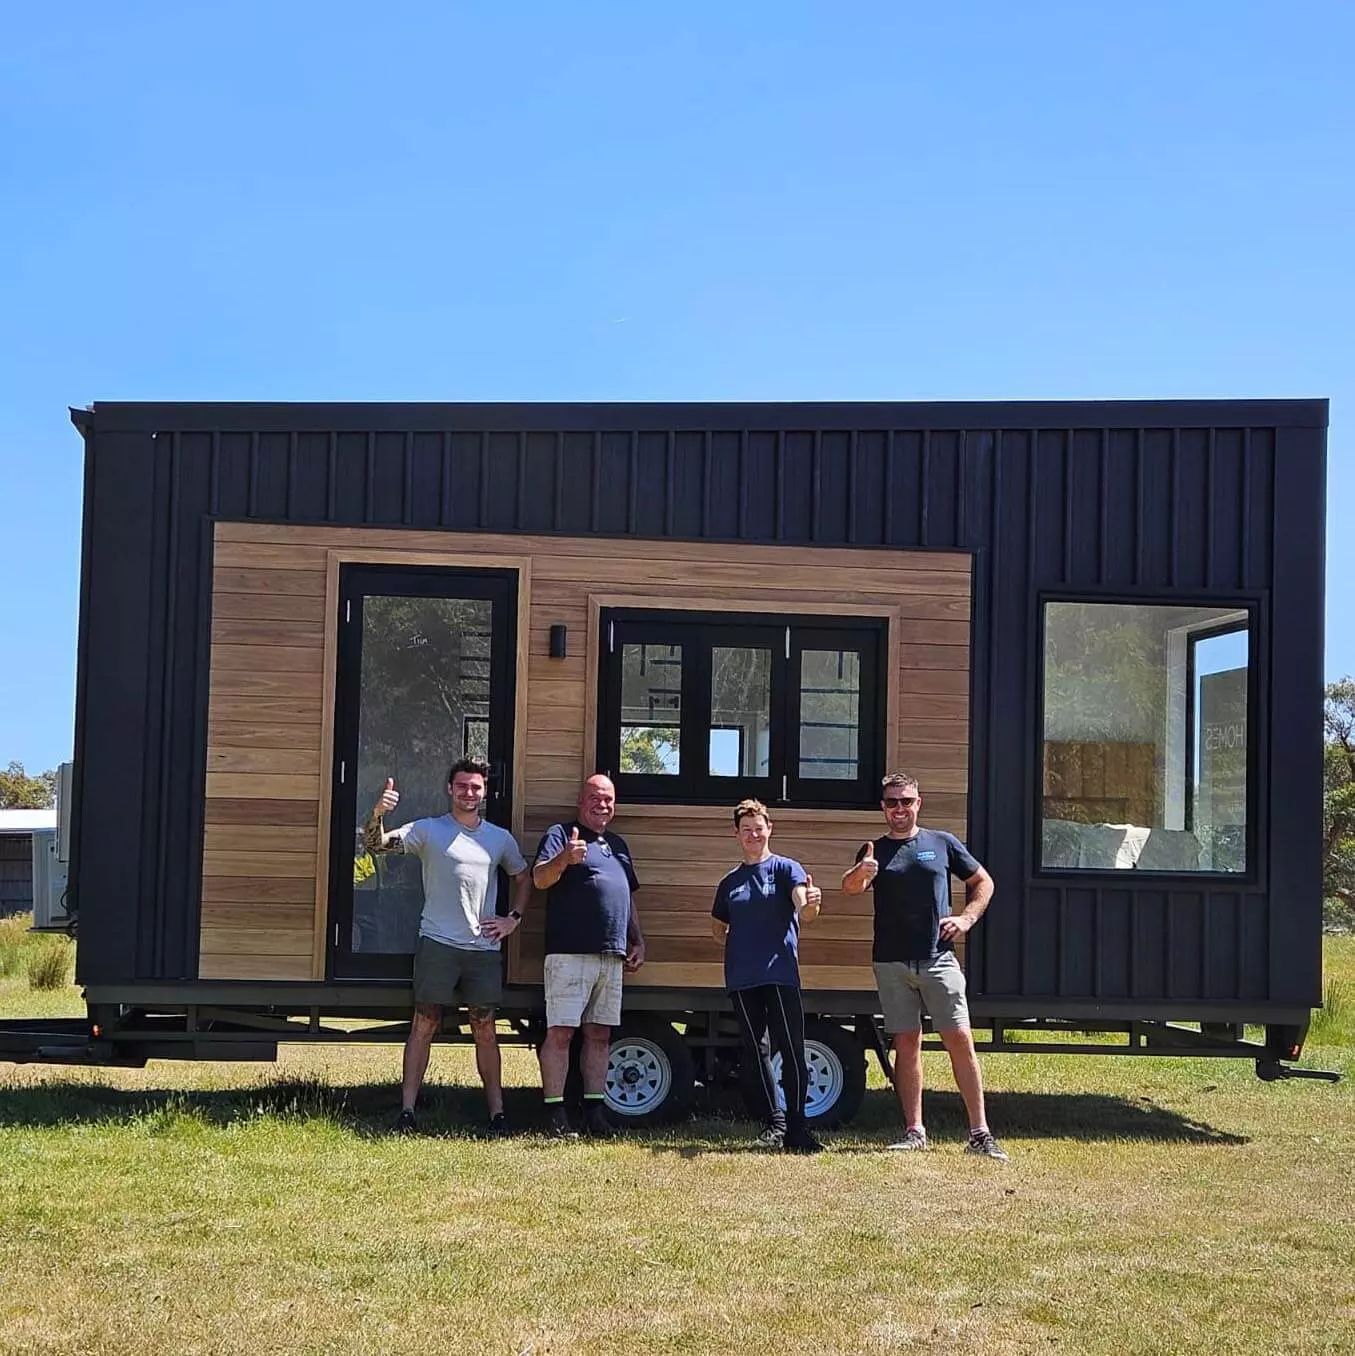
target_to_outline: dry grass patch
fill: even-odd
[[[1346,1084],[1262,1084],[1238,1061],[1024,1055],[986,1057],[993,1123],[1013,1156],[1007,1169],[960,1153],[961,1112],[941,1060],[928,1056],[933,1152],[904,1158],[881,1150],[898,1128],[891,1093],[875,1078],[861,1117],[817,1161],[768,1156],[747,1150],[750,1126],[721,1113],[606,1145],[477,1139],[481,1111],[468,1052],[439,1049],[424,1137],[389,1136],[400,1053],[380,1048],[285,1049],[278,1067],[156,1064],[143,1071],[0,1069],[0,1271],[0,1351],[17,1352],[535,1353],[986,1353],[1343,1353],[1355,1347],[1355,1045],[1314,1047],[1306,1062],[1344,1069]],[[510,1111],[526,1124],[539,1107],[535,1063],[524,1051],[506,1051]],[[1333,976],[1355,962],[1355,946],[1328,964]]]

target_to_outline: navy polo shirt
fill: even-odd
[[[563,851],[574,828],[588,847],[584,861],[567,866],[557,883],[546,892],[545,954],[626,955],[632,891],[639,888],[627,844],[619,835],[609,832],[600,834],[577,821],[552,825],[539,842],[534,863],[545,863]]]
[[[874,894],[874,938],[872,958],[875,962],[923,961],[953,950],[953,944],[940,938],[939,924],[950,912],[950,873],[966,881],[980,869],[980,864],[957,838],[947,832],[920,828],[912,838],[901,840],[886,836],[873,841],[879,869],[872,883]],[[856,861],[861,861],[865,851],[858,850]]]
[[[724,962],[726,987],[729,992],[773,984],[799,988],[798,951],[799,922],[792,894],[793,886],[807,883],[807,873],[798,861],[774,855],[759,863],[739,865],[727,874],[718,885],[711,915],[728,925]]]

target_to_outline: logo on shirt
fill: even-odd
[[[917,861],[930,861],[936,859],[937,853],[933,850],[925,850],[917,853]]]
[[[750,885],[746,883],[730,889],[728,897],[731,902],[743,902],[750,899]]]

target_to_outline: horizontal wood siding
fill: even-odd
[[[925,784],[928,823],[964,834],[967,803],[970,557],[962,553],[859,550],[223,522],[216,525],[199,974],[204,978],[323,979],[326,831],[332,647],[327,648],[326,577],[334,554],[398,562],[480,554],[530,558],[531,579],[526,692],[519,694],[518,785],[525,789],[514,818],[529,854],[547,825],[571,813],[582,774],[592,770],[597,656],[592,624],[598,606],[618,604],[883,616],[890,619],[889,763],[916,772]],[[629,840],[643,884],[639,902],[648,942],[648,963],[630,983],[641,986],[720,986],[720,953],[706,922],[715,883],[739,859],[727,809],[623,805],[615,828]],[[796,810],[778,812],[775,847],[801,859],[825,892],[824,915],[805,932],[803,960],[807,987],[871,988],[869,898],[848,899],[835,886],[862,841],[880,830],[876,812]],[[544,906],[538,896],[510,956],[510,979],[531,981],[540,977]],[[569,628],[568,658],[548,658],[549,627],[561,622]]]

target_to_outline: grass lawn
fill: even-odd
[[[1342,1070],[1346,1082],[1261,1084],[1241,1061],[1024,1055],[985,1057],[992,1124],[1012,1156],[1005,1168],[960,1154],[961,1111],[942,1059],[928,1055],[930,1154],[902,1157],[881,1150],[898,1128],[891,1094],[876,1073],[861,1117],[814,1161],[755,1153],[732,1109],[606,1145],[476,1139],[480,1110],[469,1053],[437,1050],[425,1136],[389,1136],[400,1052],[369,1048],[285,1049],[277,1066],[151,1064],[144,1072],[0,1067],[0,1352],[394,1353],[885,1353],[1349,1353],[1355,1349],[1355,938],[1328,939],[1327,968],[1340,1011],[1314,1033],[1303,1063]],[[36,995],[14,976],[0,979],[0,1016],[80,1011],[75,990]],[[540,1100],[534,1060],[506,1051],[510,1111],[529,1122]]]

